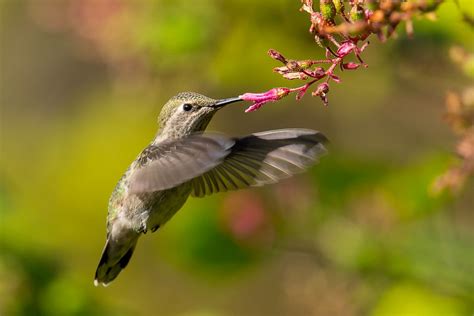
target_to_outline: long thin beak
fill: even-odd
[[[212,107],[217,108],[219,108],[231,103],[242,101],[243,100],[238,97],[233,97],[235,98],[230,98],[218,100],[215,104],[212,105]]]

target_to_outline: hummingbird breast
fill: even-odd
[[[191,183],[185,183],[170,189],[146,193],[136,194],[127,194],[127,187],[128,183],[127,179],[128,171],[119,182],[111,197],[109,204],[108,231],[110,233],[117,230],[118,226],[123,227],[128,227],[132,230],[141,233],[145,233],[149,230],[154,231],[165,224],[183,205],[186,201],[191,191]]]
[[[188,182],[170,189],[150,193],[146,194],[149,195],[147,203],[149,207],[145,211],[146,214],[145,219],[146,226],[144,231],[150,230],[154,231],[165,224],[184,204],[189,196],[191,191],[191,186]]]

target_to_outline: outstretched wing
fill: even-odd
[[[193,196],[201,197],[209,194],[253,186],[259,186],[275,182],[301,172],[311,165],[317,162],[318,158],[326,152],[324,144],[327,140],[325,136],[319,132],[307,129],[282,129],[253,134],[236,140],[230,151],[217,165],[191,180]]]
[[[282,129],[253,134],[239,139],[232,139],[219,134],[199,134],[176,140],[147,147],[137,160],[137,166],[130,175],[129,189],[131,193],[143,193],[168,189],[189,181],[192,187],[192,195],[199,197],[214,193],[248,187],[274,183],[282,179],[303,171],[308,167],[316,162],[320,156],[326,152],[324,144],[327,140],[324,135],[316,131],[305,129]]]
[[[176,140],[148,146],[141,154],[137,160],[137,165],[132,172],[130,177],[129,188],[130,193],[141,193],[150,192],[168,189],[176,186],[201,175],[210,170],[221,163],[224,158],[229,155],[235,142],[234,140],[219,134],[196,134],[188,137]]]

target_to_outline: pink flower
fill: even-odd
[[[323,102],[325,106],[328,106],[328,99],[326,94],[329,92],[329,87],[328,83],[324,82],[323,84],[322,82],[312,94],[315,96],[319,96]]]
[[[350,62],[342,64],[342,66],[343,68],[348,70],[352,70],[356,69],[360,67],[360,64],[358,64],[353,62]]]
[[[346,41],[342,43],[342,44],[338,49],[336,53],[337,53],[338,57],[342,58],[346,56],[356,48],[358,47],[352,42],[350,41]]]
[[[246,113],[251,112],[257,110],[266,103],[270,102],[274,102],[284,97],[289,94],[291,90],[287,88],[279,87],[281,88],[274,88],[264,93],[246,93],[238,97],[241,99],[247,101],[252,101],[254,102],[250,107],[245,110]]]
[[[322,84],[318,85],[317,89],[314,93],[315,95],[319,95],[327,93],[329,90],[329,86],[326,82],[324,83],[320,83]]]
[[[360,55],[365,49],[368,46],[369,42],[364,43],[361,47],[362,48],[358,48],[356,44],[349,40],[348,41],[344,41],[340,47],[338,49],[336,53],[339,58],[342,59],[350,53],[353,52],[357,58],[364,67],[368,67],[367,66],[363,61],[360,56]]]
[[[251,247],[265,247],[270,245],[274,237],[274,227],[272,219],[266,210],[266,206],[263,199],[257,194],[250,191],[240,191],[229,194],[223,201],[220,213],[220,223],[223,229],[228,232],[235,241],[244,246]]]

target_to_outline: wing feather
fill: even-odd
[[[218,134],[196,134],[185,138],[149,146],[142,153],[139,157],[130,177],[129,192],[134,193],[141,193],[169,189],[199,176],[220,164],[223,159],[230,153],[231,149],[235,142],[231,139],[225,136]],[[199,185],[199,192],[212,192],[214,191],[210,185],[206,188],[202,180],[197,185]],[[220,188],[216,185],[216,192]],[[195,185],[192,186],[197,190]]]
[[[141,193],[168,189],[189,181],[192,188],[192,195],[200,197],[214,193],[273,183],[301,172],[316,162],[326,151],[324,144],[327,140],[322,134],[316,131],[305,129],[284,129],[253,134],[239,139],[232,139],[219,134],[198,134],[189,136],[185,138],[149,146],[140,155],[130,177],[129,189],[131,193]]]
[[[229,154],[216,166],[202,175],[191,180],[193,187],[192,195],[199,197],[222,191],[234,190],[252,186],[258,186],[273,183],[303,171],[318,161],[319,157],[327,152],[323,144],[327,142],[326,137],[317,131],[305,129],[283,129],[253,134],[236,140]],[[211,180],[215,185],[212,189],[204,188],[200,185],[202,178]]]

